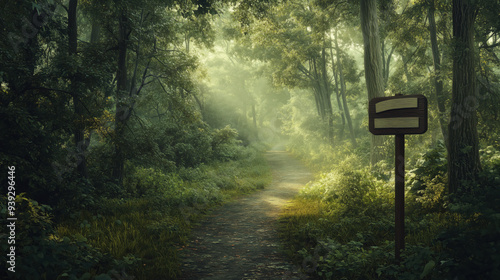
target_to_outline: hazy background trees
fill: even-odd
[[[319,170],[331,170],[343,162],[356,171],[368,165],[379,180],[392,180],[393,137],[374,137],[368,132],[367,105],[370,98],[398,94],[423,94],[429,99],[429,128],[428,133],[407,138],[408,168],[437,175],[418,187],[419,194],[435,193],[438,201],[444,201],[444,194],[465,192],[477,198],[485,186],[497,184],[494,158],[500,146],[499,78],[500,4],[497,0],[469,1],[436,0],[324,1],[209,1],[205,0],[179,1],[140,0],[66,1],[38,1],[4,1],[0,10],[0,90],[0,162],[2,167],[13,165],[22,172],[17,181],[28,198],[51,206],[56,220],[63,220],[74,212],[84,209],[101,210],[111,201],[143,196],[161,188],[170,188],[168,195],[188,205],[211,190],[213,201],[220,199],[221,184],[213,181],[191,192],[188,177],[205,180],[201,173],[222,174],[204,169],[246,156],[243,149],[256,144],[269,148],[280,143]],[[7,172],[2,172],[0,180],[6,181]],[[178,202],[171,202],[172,208],[181,207]]]

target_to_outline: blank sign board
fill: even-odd
[[[427,129],[427,99],[422,95],[398,95],[398,96],[374,98],[369,102],[369,128],[370,132],[376,135],[414,134],[423,134]]]

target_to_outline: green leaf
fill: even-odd
[[[422,279],[424,278],[431,272],[435,265],[435,262],[432,260],[430,261],[426,264],[422,273],[420,276],[420,279]]]
[[[74,235],[74,239],[75,238],[77,242],[87,242],[87,238],[86,238],[82,235],[78,233]]]

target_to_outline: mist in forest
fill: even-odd
[[[500,115],[500,0],[377,0],[344,1],[300,0],[294,1],[190,0],[186,1],[130,0],[25,0],[1,2],[0,16],[0,180],[5,185],[0,204],[3,215],[1,239],[1,279],[186,279],[194,275],[209,275],[208,262],[235,268],[233,261],[256,267],[252,275],[307,277],[318,279],[499,279]],[[230,225],[251,228],[257,235],[272,232],[269,248],[276,248],[276,264],[268,254],[257,261],[238,253],[218,258],[202,251],[231,243],[230,236],[217,237],[203,221],[214,211],[225,211],[223,206],[234,202],[231,213],[250,209],[253,199],[273,199],[281,201],[279,210],[255,210],[263,217],[275,217],[265,222],[224,221]],[[211,235],[210,247],[198,242],[193,232]],[[279,200],[274,188],[288,193],[290,201]],[[235,206],[243,198],[250,201],[244,208]],[[253,215],[244,212],[238,218]]]
[[[205,104],[202,115],[207,123],[214,127],[229,125],[239,131],[241,139],[246,143],[258,141],[271,146],[281,142],[286,142],[298,134],[296,129],[302,129],[307,133],[319,133],[319,137],[305,141],[297,139],[297,145],[314,145],[330,143],[339,146],[346,144],[350,134],[344,115],[346,111],[342,108],[348,107],[349,119],[353,134],[358,133],[359,137],[367,135],[366,123],[363,127],[363,119],[367,118],[367,102],[356,102],[356,99],[362,99],[366,94],[363,76],[363,41],[353,26],[341,31],[341,38],[337,40],[347,51],[337,54],[330,50],[325,62],[334,72],[327,74],[332,83],[331,117],[335,132],[330,135],[330,140],[323,139],[329,131],[328,124],[315,106],[315,90],[307,79],[299,75],[291,77],[284,77],[285,73],[278,67],[292,67],[292,65],[274,66],[271,59],[283,59],[280,55],[267,59],[263,58],[267,51],[250,45],[237,35],[240,31],[230,15],[224,15],[214,21],[214,25],[219,27],[220,31],[212,48],[199,50],[201,78],[199,84]],[[278,47],[284,52],[290,51],[295,47],[293,41]],[[344,61],[342,68],[337,69],[335,64],[340,55]],[[272,35],[278,37],[284,34],[259,34],[254,36],[268,37]],[[304,41],[302,48],[310,47],[314,42]],[[342,85],[339,84],[338,69],[342,70]],[[302,41],[308,38],[293,38]],[[285,83],[284,78],[292,79]],[[337,83],[332,82],[334,78],[338,79]]]

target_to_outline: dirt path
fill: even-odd
[[[212,280],[269,279],[305,279],[279,252],[279,240],[277,234],[277,221],[278,215],[283,206],[296,194],[299,189],[311,179],[311,175],[302,164],[283,151],[268,151],[266,155],[273,173],[273,182],[265,189],[227,204],[216,210],[193,231],[193,237],[188,247],[184,249],[183,272],[181,279],[190,280],[208,279]]]

